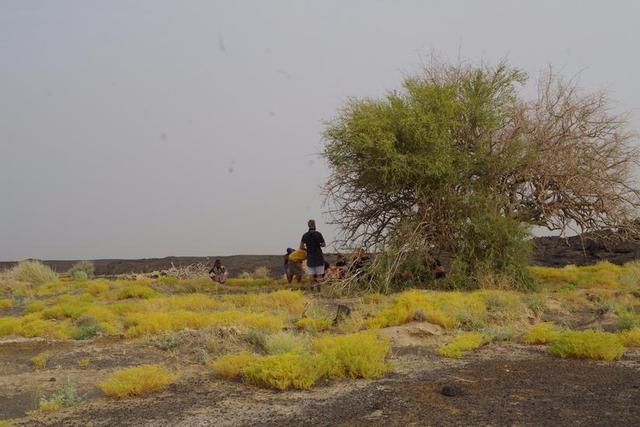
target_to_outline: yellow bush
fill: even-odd
[[[390,349],[389,340],[379,338],[371,333],[356,333],[351,335],[333,336],[327,336],[316,339],[313,343],[313,348],[318,353],[316,364],[319,373],[330,378],[377,378],[383,375],[390,369],[389,365],[385,362],[385,358]]]
[[[307,301],[306,297],[299,291],[283,290],[279,290],[274,292],[262,294],[226,295],[221,298],[222,302],[231,303],[234,307],[248,309],[254,311],[286,312],[292,315],[301,315],[304,310],[305,304]]]
[[[17,335],[27,337],[39,337],[65,339],[72,338],[76,330],[68,320],[63,321],[49,320],[44,320],[32,315],[28,315],[20,318],[20,323],[14,334]]]
[[[625,347],[640,347],[640,327],[635,327],[635,328],[621,332],[619,334]]]
[[[93,318],[104,327],[104,332],[108,335],[117,335],[121,333],[123,328],[122,322],[119,316],[110,309],[112,307],[100,305],[92,305],[87,307],[84,313],[84,316],[89,316]]]
[[[550,345],[549,350],[552,355],[564,358],[569,357],[595,359],[611,361],[621,358],[624,353],[624,348],[622,340],[618,335],[611,333],[586,330],[588,331],[562,331],[552,340]]]
[[[48,352],[42,352],[30,359],[31,362],[35,369],[45,369],[50,356]]]
[[[18,335],[18,331],[20,323],[19,319],[15,317],[0,317],[0,337],[11,335]]]
[[[199,329],[212,326],[241,326],[252,327],[256,329],[275,332],[283,328],[282,318],[260,313],[251,313],[236,311],[227,311],[208,313],[194,312],[182,310],[177,311],[165,312],[133,313],[127,314],[125,322],[127,326],[125,333],[128,337],[137,337],[146,334],[158,334],[171,331],[178,331],[186,328]]]
[[[428,292],[417,290],[410,290],[398,294],[391,303],[386,306],[374,316],[364,321],[367,327],[372,328],[401,325],[415,319],[427,321],[449,329],[458,325],[460,317],[472,315],[484,317],[486,310],[483,300],[474,294],[466,294],[459,292]]]
[[[284,390],[289,388],[304,389],[308,389],[312,387],[319,378],[320,374],[315,366],[313,357],[306,354],[294,353],[284,353],[258,359],[244,368],[244,378],[246,382],[260,387],[273,388],[280,390]]]
[[[240,353],[221,356],[208,364],[214,371],[216,373],[226,379],[232,379],[240,377],[243,373],[244,369],[252,363],[259,359],[260,356],[246,352],[242,352]]]
[[[25,307],[25,313],[34,313],[46,309],[46,303],[43,301],[39,300],[35,300],[28,303]]]
[[[523,341],[528,344],[546,344],[550,342],[558,335],[559,331],[553,323],[549,322],[541,322],[531,327],[528,331],[523,337]]]
[[[562,268],[542,267],[530,267],[530,271],[542,284],[553,287],[558,287],[567,284],[572,284],[581,288],[605,287],[612,288],[618,288],[621,284],[621,278],[630,271],[632,267],[622,267],[605,261],[592,265],[578,267],[574,265],[566,266]]]
[[[121,369],[114,372],[103,381],[98,384],[99,387],[106,395],[121,398],[141,395],[164,390],[178,379],[177,374],[172,373],[163,366],[159,364],[149,364]]]
[[[152,297],[156,295],[156,292],[148,286],[141,284],[135,283],[133,284],[127,285],[117,290],[116,299],[120,300],[132,298],[136,298],[147,299]]]
[[[108,283],[104,281],[93,281],[88,284],[86,288],[86,292],[93,296],[98,296],[107,294],[110,288]]]
[[[319,332],[324,331],[328,329],[332,326],[332,320],[328,317],[319,317],[315,318],[311,317],[303,318],[295,322],[295,325],[304,330],[310,332]]]
[[[13,304],[13,301],[10,299],[0,299],[0,309],[8,309],[12,308]]]
[[[90,359],[86,358],[82,358],[82,359],[77,360],[76,365],[81,368],[85,368],[88,367],[90,363]]]
[[[54,396],[53,398],[47,399],[42,398],[39,400],[38,411],[44,413],[49,413],[58,411],[64,407],[64,404],[62,396]]]
[[[476,332],[469,332],[456,337],[444,346],[439,349],[438,352],[441,356],[455,358],[462,357],[463,353],[480,347],[488,342],[488,338],[484,335]]]
[[[220,307],[220,302],[215,299],[203,294],[193,293],[195,294],[177,295],[155,298],[145,301],[144,306],[146,311],[172,311],[177,310],[200,311],[206,311],[215,309]]]

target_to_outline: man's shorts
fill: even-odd
[[[325,271],[324,265],[317,266],[313,267],[307,265],[308,273],[310,275],[323,275]]]

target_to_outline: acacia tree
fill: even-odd
[[[514,283],[523,282],[528,254],[529,227],[535,225],[565,233],[571,231],[596,233],[614,228],[620,238],[637,231],[636,214],[640,198],[632,173],[638,153],[626,128],[626,118],[612,113],[604,92],[582,94],[574,81],[561,79],[548,71],[539,79],[537,96],[526,100],[520,92],[527,78],[522,71],[501,63],[494,67],[433,63],[421,74],[404,80],[402,90],[389,92],[383,99],[350,99],[326,128],[324,154],[332,170],[325,189],[330,214],[343,231],[344,245],[363,245],[388,254],[392,251],[406,255],[405,260],[418,253],[421,259],[445,252],[452,255],[452,275],[469,283],[477,283],[482,272],[500,273]],[[402,263],[396,259],[391,263],[397,267]]]

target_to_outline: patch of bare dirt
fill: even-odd
[[[320,383],[314,390],[281,392],[259,389],[235,382],[225,382],[211,377],[202,366],[187,367],[178,383],[163,393],[138,399],[120,400],[100,397],[51,415],[32,417],[22,420],[16,425],[57,426],[208,426],[397,425],[626,425],[640,424],[640,352],[628,352],[624,360],[613,363],[555,359],[546,355],[544,348],[504,343],[485,347],[461,359],[446,359],[436,356],[434,346],[406,346],[423,350],[400,354],[403,347],[395,348],[393,354],[394,372],[384,378],[372,381],[362,380]],[[455,391],[454,396],[443,396],[442,389],[446,386]]]

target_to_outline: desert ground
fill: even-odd
[[[537,289],[520,292],[493,289],[459,292],[415,289],[391,294],[334,295],[329,284],[319,293],[310,291],[305,285],[289,285],[283,280],[255,276],[229,280],[226,285],[215,285],[207,278],[75,278],[62,274],[55,280],[37,284],[18,280],[8,272],[3,273],[0,318],[0,420],[0,425],[31,426],[106,426],[129,425],[157,426],[282,425],[633,425],[640,421],[640,284],[640,268],[636,262],[619,266],[606,262],[584,267],[532,267]],[[161,384],[120,383],[115,393],[103,384],[123,368],[159,365],[171,378]],[[251,357],[237,366],[228,360],[242,353]],[[340,307],[349,307],[350,314],[336,317]]]

